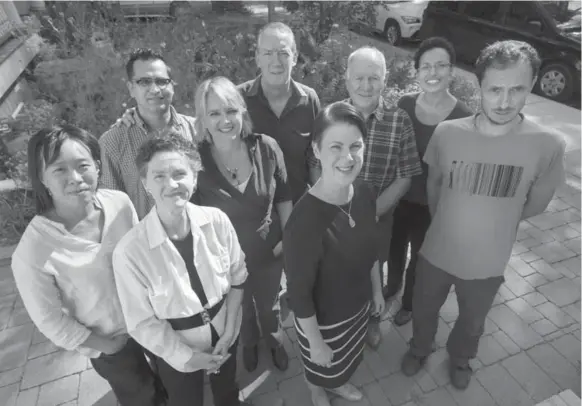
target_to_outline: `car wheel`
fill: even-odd
[[[535,86],[535,92],[547,98],[557,101],[566,101],[570,99],[573,93],[574,88],[573,84],[573,75],[571,70],[567,65],[560,63],[549,63],[541,68],[538,80]]]
[[[392,45],[398,45],[401,41],[401,31],[397,21],[393,20],[387,20],[385,24],[384,31],[384,38]]]

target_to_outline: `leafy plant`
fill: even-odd
[[[254,78],[258,73],[254,58],[257,35],[264,22],[251,16],[234,19],[222,14],[191,9],[180,13],[174,21],[153,20],[146,23],[127,21],[113,2],[47,2],[49,12],[41,18],[44,46],[29,81],[38,100],[26,105],[17,120],[8,123],[10,133],[2,137],[9,142],[19,140],[23,144],[32,133],[50,124],[65,121],[83,128],[99,137],[132,103],[125,87],[124,63],[130,50],[136,47],[148,47],[162,50],[177,84],[174,102],[177,111],[194,116],[193,101],[196,88],[201,81],[216,75],[225,76],[238,83]],[[337,24],[345,26],[359,19],[372,20],[373,2],[299,2],[290,22],[297,39],[300,56],[294,75],[295,79],[315,89],[323,105],[347,98],[345,76],[347,57],[356,47],[349,32],[340,30]],[[0,195],[0,227],[0,239],[17,239],[34,212],[31,196],[23,189]],[[403,93],[418,91],[410,59],[386,52],[388,80],[384,96],[393,105]],[[9,156],[0,149],[0,170],[16,181],[19,189],[28,185],[25,149]],[[473,84],[462,77],[456,77],[451,84],[451,93],[474,109],[478,109],[478,94]]]
[[[174,21],[153,20],[146,23],[126,21],[112,5],[96,5],[85,2],[65,2],[66,8],[58,2],[50,18],[51,24],[59,33],[52,36],[57,59],[48,59],[39,63],[34,73],[38,95],[56,104],[55,114],[58,119],[67,121],[86,129],[98,136],[108,129],[125,108],[133,104],[125,88],[124,62],[130,50],[136,47],[149,47],[162,50],[177,84],[174,104],[178,111],[192,115],[195,90],[199,83],[211,76],[222,75],[240,83],[255,77],[258,73],[254,58],[256,35],[264,22],[250,16],[233,20],[211,12],[185,11]],[[353,2],[299,2],[299,8],[290,21],[298,39],[300,61],[294,73],[296,79],[314,88],[324,104],[347,97],[344,80],[347,57],[353,48],[346,33],[339,30],[335,23],[347,24],[357,18],[374,19],[374,3],[357,1]],[[414,86],[410,60],[390,57],[387,95],[391,97]],[[470,86],[460,82],[455,88],[461,93],[472,91]]]
[[[295,10],[290,23],[296,33],[299,33],[300,37],[305,36],[311,37],[317,44],[321,44],[329,38],[334,25],[346,26],[347,27],[363,22],[367,25],[374,26],[376,21],[376,6],[375,2],[367,1],[299,1],[294,4],[294,2],[286,2],[287,9],[291,8]]]
[[[18,189],[0,193],[0,245],[9,245],[17,243],[20,237],[28,224],[35,214],[34,202],[31,191],[24,189]]]

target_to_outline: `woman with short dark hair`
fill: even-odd
[[[452,80],[456,56],[454,48],[448,40],[440,37],[433,37],[425,40],[420,44],[414,56],[414,63],[421,92],[403,95],[398,102],[398,106],[407,112],[413,124],[419,158],[423,158],[429,141],[436,127],[440,122],[469,116],[473,113],[464,103],[456,99],[448,90]],[[395,210],[388,271],[387,299],[396,295],[402,286],[405,272],[406,276],[402,304],[394,319],[395,325],[404,325],[412,319],[412,300],[416,265],[419,251],[431,221],[426,194],[426,182],[428,174],[428,165],[422,161],[423,174],[413,177],[410,188],[400,201]],[[410,246],[410,261],[407,268],[406,263],[409,244]]]
[[[366,185],[355,180],[363,165],[364,139],[367,131],[363,117],[349,103],[337,102],[324,109],[315,119],[313,149],[315,157],[321,162],[321,176],[317,182],[297,203],[284,230],[284,259],[290,305],[295,314],[295,325],[307,382],[311,392],[312,403],[316,406],[331,406],[326,391],[330,391],[348,400],[357,401],[362,398],[361,392],[348,382],[361,361],[370,313],[381,315],[385,307],[377,257],[376,214],[375,197]]]
[[[240,310],[247,273],[244,257],[232,224],[223,212],[215,208],[198,206],[189,202],[195,188],[199,172],[202,168],[200,157],[193,143],[176,134],[148,139],[140,146],[136,160],[142,183],[155,202],[155,206],[119,243],[113,254],[113,262],[119,294],[129,333],[142,345],[154,354],[159,375],[168,395],[168,406],[203,406],[204,373],[211,374],[210,381],[215,406],[239,406],[239,392],[236,380],[236,352],[241,320]]]
[[[162,399],[156,397],[153,375],[141,348],[127,333],[114,279],[111,255],[116,244],[137,222],[137,215],[127,195],[118,191],[97,188],[100,168],[100,149],[97,139],[86,131],[70,125],[63,125],[41,130],[30,139],[28,146],[28,162],[29,174],[36,201],[37,213],[26,229],[12,257],[12,267],[18,289],[28,313],[39,330],[57,346],[70,350],[76,350],[89,357],[96,372],[108,381],[122,406],[159,405]]]

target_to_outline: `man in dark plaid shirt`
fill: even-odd
[[[380,269],[382,273],[383,267],[388,258],[392,228],[392,213],[398,202],[409,188],[412,177],[421,174],[422,170],[417,150],[412,123],[407,113],[402,109],[388,105],[382,96],[386,81],[386,63],[384,55],[376,48],[362,47],[352,53],[347,60],[346,85],[350,97],[347,101],[363,114],[366,120],[368,133],[365,142],[364,162],[359,178],[366,182],[377,196],[377,211],[381,249],[379,253]],[[379,318],[371,318],[368,333],[368,344],[373,348],[377,348],[381,340],[379,325]]]

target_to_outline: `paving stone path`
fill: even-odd
[[[390,321],[398,306],[397,302],[392,303],[381,326],[385,338],[378,352],[366,351],[363,363],[352,380],[364,391],[365,399],[358,403],[348,403],[355,406],[534,406],[568,389],[580,397],[580,297],[581,243],[580,216],[580,190],[565,183],[558,191],[546,212],[521,224],[511,260],[506,271],[506,282],[500,289],[488,318],[478,356],[473,363],[475,375],[468,389],[461,393],[450,386],[447,370],[446,338],[458,313],[454,291],[442,308],[437,339],[438,350],[430,357],[426,367],[419,375],[409,379],[399,372],[399,364],[411,334],[411,324],[396,328]],[[34,327],[17,293],[8,260],[0,260],[0,406],[116,406],[117,402],[105,382],[95,373],[87,359],[76,353],[59,350]],[[286,317],[285,345],[291,357],[289,368],[285,373],[275,372],[263,348],[259,368],[252,375],[241,370],[240,379],[243,394],[256,406],[274,406],[280,398],[289,406],[310,406],[308,392],[302,377],[296,338],[290,317]],[[333,406],[349,405],[341,399],[333,399]],[[210,393],[206,398],[206,405],[213,405]]]

